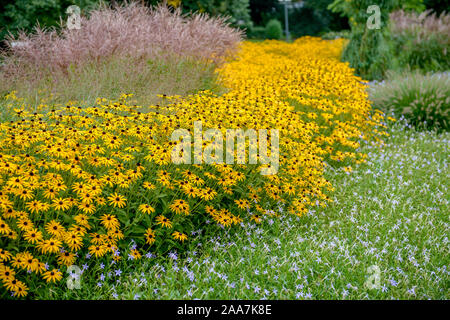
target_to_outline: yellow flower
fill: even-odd
[[[60,265],[64,265],[67,266],[73,265],[76,259],[75,256],[75,254],[67,251],[60,253],[57,260]]]
[[[253,217],[252,215],[251,220],[257,223],[260,223],[261,221],[261,217],[257,214],[253,215]]]
[[[89,253],[97,258],[102,257],[107,251],[105,246],[101,245],[91,245],[89,248]]]
[[[53,200],[53,204],[51,205],[57,210],[59,210],[64,211],[70,208],[70,202],[66,199],[61,198],[57,198]]]
[[[139,206],[139,210],[144,213],[149,214],[153,213],[154,211],[155,213],[155,209],[151,206],[148,204],[142,204]]]
[[[163,215],[160,215],[156,217],[157,223],[158,224],[163,226],[164,227],[168,228],[172,228],[172,222],[167,218]]]
[[[134,249],[130,251],[130,255],[135,259],[139,259],[141,258],[141,254],[140,253],[137,249]]]
[[[113,215],[107,214],[105,214],[101,216],[101,224],[106,228],[110,230],[115,230],[119,228],[120,224],[120,223],[117,218]]]
[[[150,228],[149,227],[146,231],[145,235],[146,239],[146,243],[152,245],[155,241],[156,239],[154,231]]]
[[[176,231],[172,233],[172,237],[176,240],[178,240],[182,242],[183,242],[188,239],[187,235],[183,233]]]
[[[34,228],[30,228],[25,231],[24,238],[29,242],[33,244],[35,244],[41,241],[43,238],[42,232]]]
[[[48,282],[55,282],[55,283],[60,280],[61,280],[62,276],[62,274],[59,270],[55,269],[47,271],[43,275],[43,279],[47,281]]]
[[[116,193],[115,193],[108,197],[109,203],[115,207],[123,208],[126,204],[126,198],[123,196]]]

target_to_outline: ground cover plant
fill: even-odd
[[[87,254],[100,261],[138,260],[150,249],[157,253],[184,249],[193,231],[204,228],[208,220],[216,230],[228,229],[243,223],[259,223],[264,215],[272,215],[272,208],[283,203],[286,214],[305,215],[313,205],[325,206],[334,187],[324,176],[324,161],[352,170],[350,164],[363,162],[366,155],[356,150],[362,140],[377,142],[385,135],[382,114],[371,110],[364,84],[348,66],[338,60],[344,40],[326,41],[314,38],[302,38],[291,44],[274,41],[259,43],[245,43],[238,59],[228,63],[218,70],[220,79],[229,92],[220,96],[206,91],[185,97],[166,97],[166,106],[138,106],[126,104],[127,94],[117,101],[98,99],[96,106],[83,106],[71,101],[62,107],[42,106],[39,113],[35,113],[12,94],[6,96],[16,114],[12,120],[1,124],[1,163],[2,189],[1,197],[2,269],[3,295],[26,296],[43,283],[59,282],[69,266],[76,264],[79,258]],[[192,130],[194,121],[202,121],[204,128],[216,128],[222,131],[231,128],[278,129],[280,133],[278,174],[265,176],[260,174],[261,164],[249,165],[176,165],[171,162],[171,150],[176,143],[170,140],[170,133],[177,128]],[[207,148],[213,141],[205,141],[203,148]],[[299,59],[299,52],[308,52]],[[135,244],[127,246],[132,238]]]

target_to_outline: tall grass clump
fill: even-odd
[[[370,90],[370,99],[373,101],[374,107],[389,113],[393,113],[397,116],[404,116],[410,124],[420,129],[426,129],[449,130],[450,92],[450,77],[449,73],[436,74],[430,75],[424,75],[417,72],[393,74],[395,73],[388,73],[388,80],[380,84],[373,86]]]
[[[147,7],[135,2],[127,4],[110,7],[104,5],[90,12],[89,16],[81,18],[81,29],[75,30],[66,28],[45,30],[37,26],[32,34],[21,33],[16,37],[8,37],[8,50],[2,54],[3,65],[1,69],[1,89],[3,93],[12,89],[26,89],[30,97],[42,88],[58,92],[62,88],[81,94],[114,97],[114,92],[125,91],[130,86],[119,86],[128,79],[124,74],[131,76],[131,81],[143,90],[155,91],[148,84],[170,82],[169,77],[155,78],[147,82],[149,74],[154,74],[155,62],[167,66],[187,67],[184,81],[189,85],[191,74],[195,82],[208,66],[217,66],[235,53],[243,32],[230,27],[223,18],[213,18],[204,14],[182,15],[180,10],[173,10],[163,5],[155,7]],[[82,78],[90,70],[95,74],[94,86],[115,90],[80,91],[79,82],[87,82],[93,80],[89,76]],[[176,92],[172,90],[171,94],[189,93],[189,89]],[[107,84],[116,79],[114,89]],[[198,69],[195,73],[188,70],[194,67]],[[64,95],[61,100],[73,98]],[[21,44],[13,46],[13,42]]]
[[[450,44],[450,14],[443,12],[438,16],[430,10],[425,11],[420,14],[412,12],[406,12],[402,10],[391,13],[390,20],[392,34],[392,38],[399,65],[404,66],[408,66],[412,69],[420,69],[426,71],[444,71],[450,69],[450,59],[448,59]]]

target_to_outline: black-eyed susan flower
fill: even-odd
[[[96,211],[96,207],[93,204],[85,202],[81,202],[77,207],[85,213],[88,214],[92,214]]]
[[[89,246],[89,253],[97,258],[100,257],[101,257],[107,252],[107,248],[103,245],[100,245],[96,244],[98,245],[93,245]]]
[[[147,204],[141,204],[139,207],[139,211],[144,212],[142,213],[150,214],[154,212],[155,212],[155,210],[151,205]]]
[[[126,198],[119,194],[115,193],[108,197],[109,204],[110,203],[113,207],[117,207],[122,208],[125,206],[126,202]]]
[[[49,234],[57,237],[61,237],[65,231],[64,227],[57,221],[56,220],[52,220],[45,225],[45,229]]]
[[[67,251],[63,251],[65,252],[61,252],[58,256],[57,262],[61,265],[69,266],[74,264],[76,257],[74,253]]]
[[[54,282],[54,283],[62,279],[62,272],[56,269],[52,269],[54,270],[51,270],[44,272],[43,277],[43,279],[47,281],[48,282]]]
[[[24,239],[30,243],[35,244],[41,241],[43,238],[42,232],[37,229],[33,228],[31,228],[26,230],[24,235]]]
[[[113,215],[107,214],[105,214],[101,216],[100,221],[101,219],[101,224],[106,228],[110,230],[115,230],[119,228],[120,224],[117,218]]]
[[[25,297],[28,293],[28,287],[22,282],[18,280],[16,280],[16,282],[15,286],[11,289],[9,290],[12,291],[14,294],[14,296],[19,297]]]
[[[46,254],[49,253],[58,253],[60,250],[62,246],[62,244],[60,240],[53,238],[49,239],[46,239],[39,243],[38,246],[38,247],[42,253]]]
[[[248,200],[242,199],[237,200],[233,201],[237,204],[238,208],[243,209],[248,209],[250,206]]]
[[[147,181],[143,183],[143,187],[146,189],[150,190],[154,190],[155,188],[155,186],[150,182]]]
[[[15,278],[15,273],[14,269],[4,265],[0,265],[0,280],[4,283]]]
[[[71,206],[70,202],[68,200],[61,198],[55,198],[57,199],[53,199],[52,203],[52,207],[56,210],[64,211],[70,208]]]
[[[12,256],[10,252],[2,248],[0,248],[0,262],[4,262],[9,260],[11,257]]]
[[[142,256],[138,249],[134,249],[130,251],[130,255],[135,259],[140,259]]]
[[[66,232],[64,236],[64,241],[70,249],[70,250],[74,251],[78,251],[83,245],[83,240],[81,235],[76,232],[72,232],[74,231],[70,232]]]
[[[155,232],[150,228],[149,227],[146,231],[145,235],[146,239],[146,243],[152,245],[156,240]]]
[[[188,239],[187,235],[183,233],[176,231],[172,233],[172,235],[173,239],[178,240],[182,242],[183,242]]]
[[[163,215],[160,215],[156,217],[157,224],[158,224],[166,228],[172,228],[172,222],[167,218]]]

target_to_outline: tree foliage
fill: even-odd
[[[43,26],[49,27],[58,25],[62,16],[63,20],[66,16],[65,10],[71,5],[76,5],[85,11],[93,7],[100,1],[96,0],[13,0],[8,0],[0,2],[0,41],[10,32],[14,34],[23,29],[29,31],[38,23]]]
[[[352,1],[342,0],[336,0],[327,7],[331,10],[349,18],[352,33],[349,43],[345,49],[342,56],[343,60],[348,61],[355,70],[357,74],[366,79],[370,80],[383,78],[386,71],[390,67],[392,60],[390,46],[390,34],[388,26],[389,14],[393,11],[399,9],[422,11],[425,7],[422,0],[356,0]],[[379,29],[371,29],[367,28],[368,18],[372,15],[367,12],[368,7],[373,5],[378,5],[380,9],[380,19],[381,25]]]

